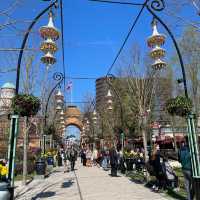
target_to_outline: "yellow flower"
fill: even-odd
[[[1,173],[2,176],[4,176],[8,174],[8,168],[6,166],[2,166]]]

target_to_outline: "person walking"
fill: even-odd
[[[63,151],[63,155],[62,153],[63,157],[64,170],[64,173],[68,172],[67,171],[67,156],[66,151]]]
[[[126,170],[125,163],[124,155],[123,154],[122,149],[118,151],[118,167],[123,175],[124,173],[125,175]]]
[[[62,166],[62,158],[60,152],[58,150],[57,155],[57,162],[59,167]]]
[[[72,146],[70,150],[69,157],[70,162],[71,166],[71,171],[74,171],[75,163],[77,159],[77,152],[74,146]]]
[[[86,148],[82,149],[81,153],[81,157],[83,166],[86,166],[87,159],[86,158],[86,149],[84,149]]]
[[[98,152],[96,148],[95,147],[92,153],[92,161],[94,166],[98,165],[97,164]]]
[[[185,186],[187,193],[187,200],[193,200],[194,192],[192,182],[192,172],[191,157],[188,145],[188,137],[186,137],[186,141],[181,143],[181,147],[178,153],[178,159],[182,166],[182,171],[184,176]]]
[[[111,171],[111,176],[116,177],[117,177],[117,173],[118,159],[118,155],[116,150],[113,146],[110,150],[109,155],[110,155],[110,159]]]
[[[157,184],[153,185],[152,189],[157,192],[161,189],[164,189],[164,182],[165,178],[161,163],[160,158],[160,149],[158,144],[155,144],[153,150],[151,159],[152,164],[156,179],[156,183]]]
[[[92,165],[91,160],[92,156],[92,152],[89,147],[86,152],[86,160],[87,158],[86,165],[87,167],[91,167]]]

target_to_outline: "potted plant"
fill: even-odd
[[[166,109],[169,114],[173,116],[176,115],[182,117],[184,117],[192,111],[192,103],[191,99],[187,98],[183,96],[178,96],[174,98],[172,98],[168,100],[167,101],[165,107],[166,105]]]
[[[14,97],[13,96],[12,103],[12,108],[14,112],[14,113],[18,114],[23,117],[26,116],[28,117],[36,115],[40,108],[40,102],[39,98],[32,95],[24,94],[19,94]]]
[[[8,168],[2,164],[0,164],[0,199],[9,200],[10,198],[10,194],[8,188],[9,190],[9,184],[6,177],[8,173]]]
[[[127,168],[127,171],[132,171],[133,169],[133,155],[130,149],[125,149],[124,152],[124,156]]]

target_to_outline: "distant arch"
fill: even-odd
[[[71,125],[75,126],[76,127],[80,130],[81,133],[83,129],[82,115],[80,111],[77,106],[73,106],[71,105],[67,107],[65,113],[65,127],[67,127]]]

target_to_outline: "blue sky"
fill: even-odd
[[[75,77],[98,77],[105,76],[117,53],[127,33],[139,11],[140,7],[135,7],[123,5],[106,4],[102,3],[90,2],[86,0],[63,0],[64,14],[64,40],[66,71],[66,76]],[[21,0],[19,5],[12,7],[8,12],[10,19],[5,15],[1,14],[14,0],[1,1],[0,18],[0,24],[4,24],[11,21],[18,21],[11,26],[0,28],[0,48],[20,48],[24,32],[27,28],[31,20],[38,14],[40,10],[44,9],[49,3],[41,0]],[[136,42],[140,45],[142,52],[143,57],[149,50],[146,44],[147,37],[152,34],[150,23],[152,18],[147,11],[144,11],[125,47],[118,61],[129,58],[131,48]],[[186,23],[181,20],[177,19],[181,17],[189,21],[200,19],[193,6],[184,6],[183,9],[175,12],[171,8],[169,3],[166,8],[166,12],[158,13],[170,26],[176,37],[180,36]],[[84,97],[89,94],[95,96],[95,80],[73,80],[73,89],[72,93],[73,101],[85,101]],[[37,23],[34,27],[33,31],[30,35],[27,43],[27,47],[38,49],[41,42],[38,29],[42,26],[47,24],[48,20],[48,16],[44,15]],[[8,52],[0,51],[0,70],[11,69],[16,67],[18,54],[15,52]],[[41,86],[41,81],[44,77],[44,65],[39,61],[42,54],[39,50],[35,57],[34,65],[38,67],[38,72],[37,83],[35,92],[38,96]],[[48,82],[52,82],[52,74],[57,71],[62,71],[61,39],[58,43],[59,50],[56,54],[57,62],[50,70],[48,76]],[[16,72],[0,74],[0,85],[8,81],[15,83]],[[164,47],[167,51],[167,55],[166,60],[168,60],[174,51],[171,41],[167,36],[167,41]],[[60,9],[55,12],[55,25],[60,30]],[[77,136],[77,130],[70,127],[68,130]],[[112,71],[114,74],[120,62],[117,62]],[[65,92],[66,101],[70,101],[69,94]],[[164,34],[165,32],[159,25],[159,31]],[[24,63],[23,61],[21,70],[23,73],[24,67]],[[141,0],[137,0],[139,3],[144,2]],[[170,12],[173,12],[175,16],[171,15]],[[174,71],[178,74],[180,72]]]
[[[90,2],[86,0],[68,0],[64,1],[64,31],[66,72],[66,76],[79,77],[100,77],[105,75],[124,39],[134,19],[139,11],[139,7],[135,7],[123,5],[106,4],[102,3]],[[22,38],[17,30],[25,30],[29,23],[23,23],[24,20],[29,21],[33,19],[39,11],[46,7],[50,3],[40,0],[22,0],[20,5],[12,12],[12,20],[18,20],[14,27],[5,28],[0,31],[0,46],[3,48],[19,48],[21,44]],[[145,10],[133,32],[119,60],[126,58],[131,47],[136,42],[140,44],[143,54],[149,51],[146,44],[147,37],[152,34],[150,23],[152,18]],[[73,101],[83,101],[85,94],[95,95],[95,80],[73,80]],[[39,26],[46,25],[48,20],[46,14],[35,26],[27,44],[28,47],[38,48],[41,41],[42,41],[38,34]],[[0,56],[1,64],[0,69],[16,66],[16,62],[17,54],[4,52],[0,52]],[[57,62],[51,69],[48,76],[50,81],[54,71],[62,71],[61,42],[58,40],[59,52],[56,54]],[[193,7],[186,7],[178,14],[190,20],[199,19]],[[43,78],[44,65],[40,63],[40,58],[43,54],[39,52],[35,58],[35,63],[39,64],[38,81]],[[7,81],[15,82],[15,73],[1,74],[0,85]],[[174,23],[171,27],[174,31],[175,35],[179,36],[182,31],[182,27]],[[60,29],[60,15],[59,10],[55,12],[55,26]],[[167,56],[174,51],[169,38],[165,46],[168,52]],[[170,24],[174,19],[165,13],[160,16]],[[1,10],[7,7],[14,0],[2,1]],[[0,24],[5,23],[8,19],[4,16],[0,15]],[[117,62],[111,73],[115,73],[118,63]],[[40,81],[38,82],[36,94],[39,89]],[[160,33],[165,31],[159,26]],[[140,0],[136,2],[144,2]],[[22,64],[22,72],[24,66]],[[66,94],[66,97],[70,96]]]

